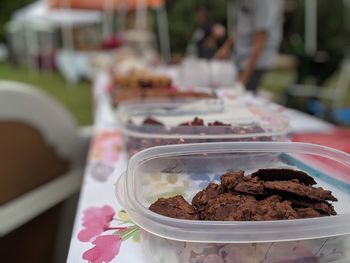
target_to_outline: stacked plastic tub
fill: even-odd
[[[288,122],[279,114],[267,108],[247,107],[233,107],[228,110],[218,99],[192,102],[186,101],[167,103],[141,103],[130,102],[120,107],[118,115],[126,149],[131,157],[127,170],[116,183],[116,197],[132,219],[140,228],[146,262],[155,263],[261,263],[297,263],[350,262],[350,186],[347,180],[350,173],[350,156],[335,150],[317,145],[287,142]],[[180,195],[190,202],[196,192],[204,188],[211,182],[218,182],[222,174],[229,170],[243,170],[249,173],[264,168],[288,168],[306,172],[317,181],[317,185],[331,190],[339,201],[333,204],[338,214],[335,216],[273,221],[204,221],[176,219],[160,215],[149,210],[149,206],[159,198]]]
[[[159,100],[147,101],[131,101],[120,104],[118,112],[118,121],[126,151],[131,156],[139,151],[150,147],[162,145],[228,141],[283,141],[287,140],[288,127],[288,121],[280,114],[275,112],[271,109],[261,107],[247,106],[242,107],[238,105],[227,107],[220,99],[206,99],[204,100],[188,100],[166,101]]]

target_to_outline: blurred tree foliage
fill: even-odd
[[[219,22],[226,26],[227,9],[227,4],[230,0],[219,0],[215,1],[205,0],[188,1],[184,0],[180,1],[174,1],[168,0],[166,3],[169,19],[169,27],[172,52],[184,52],[187,44],[191,37],[195,29],[195,11],[198,6],[203,5],[207,6],[210,12],[212,21]],[[327,51],[333,54],[341,55],[346,47],[350,45],[350,39],[349,24],[350,10],[345,5],[343,0],[337,0],[333,1],[325,0],[318,0],[318,49]],[[304,51],[304,26],[305,4],[305,0],[285,0],[293,3],[294,7],[291,12],[286,14],[286,23],[284,28],[286,36],[283,40],[282,49],[283,52],[290,53],[297,55],[303,55]],[[231,0],[234,2],[238,0]]]
[[[35,1],[36,0],[0,0],[0,41],[4,41],[5,37],[5,27],[6,23],[10,20],[12,13],[18,9],[26,5]]]
[[[227,8],[227,3],[234,0],[176,0],[166,0],[166,6],[168,11],[171,46],[173,52],[184,52],[189,41],[195,29],[195,10],[202,5],[207,6],[211,16],[211,20],[217,22],[221,23],[226,26]],[[350,26],[345,23],[349,23],[350,11],[346,8],[343,0],[337,0],[333,1],[325,0],[318,0],[318,45],[319,49],[339,54],[343,52],[345,46],[350,44],[350,34],[349,30]],[[303,51],[304,25],[305,0],[286,0],[294,3],[295,7],[294,11],[287,15],[285,29],[286,36],[282,47],[282,51],[298,55],[302,55]],[[3,41],[5,37],[5,25],[15,10],[35,1],[36,0],[0,0],[0,41]]]
[[[318,26],[317,39],[318,50],[326,51],[333,55],[342,56],[346,47],[350,45],[350,33],[349,31],[350,27],[349,23],[350,9],[345,5],[343,0],[330,1],[328,0],[317,0],[317,13],[318,17],[317,26]],[[295,8],[291,13],[286,15],[285,36],[281,51],[298,55],[304,55],[304,30],[305,0],[294,0]]]

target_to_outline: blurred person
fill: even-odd
[[[280,0],[238,0],[237,7],[237,20],[236,33],[233,37],[229,37],[222,47],[218,51],[215,55],[216,58],[228,58],[232,47],[235,46],[235,63],[239,71],[239,81],[250,91],[256,93],[262,78],[266,72],[272,68],[279,48],[282,37],[282,33],[284,5],[284,1]]]
[[[195,53],[200,58],[204,58],[209,59],[213,58],[219,46],[217,42],[225,36],[225,28],[220,24],[211,22],[209,19],[208,8],[204,6],[200,6],[196,11],[195,19],[197,28],[194,33],[192,37],[191,42],[188,49],[196,49],[194,50],[190,50],[190,53]]]

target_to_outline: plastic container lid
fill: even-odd
[[[219,99],[208,99],[194,100],[186,99],[188,100],[166,101],[159,100],[143,101],[131,101],[120,104],[117,116],[120,125],[119,127],[122,133],[127,136],[142,138],[185,139],[237,139],[267,137],[271,137],[271,140],[281,140],[281,137],[285,137],[289,130],[289,123],[285,116],[271,109],[265,107],[249,106],[232,106],[228,107]],[[174,132],[173,128],[184,122],[192,121],[196,117],[204,119],[205,127],[195,126],[183,126]],[[156,125],[145,125],[141,123],[148,117],[155,119],[163,123],[166,128],[166,132],[160,131]],[[236,128],[237,132],[233,131],[228,132],[219,125],[208,126],[208,123],[218,121],[226,124],[230,124],[232,128]]]
[[[153,147],[138,153],[131,158],[126,173],[122,175],[116,185],[116,195],[118,200],[128,213],[132,221],[145,230],[161,237],[174,240],[194,242],[233,243],[248,243],[286,241],[312,239],[344,235],[350,233],[350,185],[340,178],[350,175],[350,155],[327,147],[302,143],[274,142],[224,142],[222,143],[204,143]],[[291,220],[246,222],[236,221],[210,221],[182,220],[166,217],[153,212],[148,209],[149,205],[159,197],[172,196],[178,194],[179,187],[182,187],[183,194],[189,202],[198,190],[202,189],[211,181],[229,169],[241,169],[247,172],[252,172],[262,168],[277,168],[286,167],[302,170],[313,176],[320,186],[332,191],[339,200],[334,205],[338,215],[327,217]],[[323,164],[321,172],[317,164],[320,160]]]

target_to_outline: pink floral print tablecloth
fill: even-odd
[[[126,169],[126,160],[122,151],[120,133],[116,130],[101,130],[92,141],[87,169],[84,179],[77,213],[67,262],[91,262],[95,263],[110,262],[143,262],[141,247],[139,243],[140,237],[139,229],[129,219],[127,214],[118,203],[114,195],[114,184],[123,171]]]

